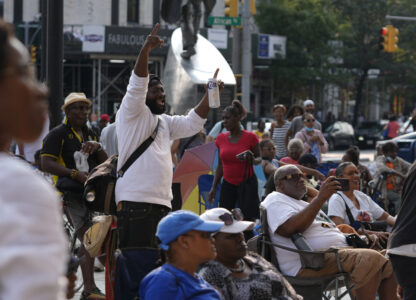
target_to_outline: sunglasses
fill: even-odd
[[[304,121],[310,123],[308,122],[313,122],[316,120],[314,119],[304,119],[306,120]]]
[[[299,181],[302,177],[303,179],[304,175],[300,173],[295,173],[297,174],[290,174],[285,176],[280,179],[283,180],[288,180]]]
[[[230,213],[224,213],[223,215],[219,216],[219,219],[224,222],[224,224],[228,226],[233,224],[234,220],[238,221],[242,221],[244,218],[243,214],[239,208],[236,208],[231,211],[231,215]]]

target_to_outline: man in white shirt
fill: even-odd
[[[339,248],[339,255],[342,269],[350,274],[354,287],[357,299],[375,299],[377,291],[383,294],[384,299],[394,299],[396,286],[390,262],[382,255],[375,250],[367,249],[353,249],[348,247],[345,236],[331,223],[316,217],[320,214],[324,214],[320,209],[332,194],[341,188],[334,177],[330,177],[323,183],[317,196],[310,203],[300,200],[306,192],[306,185],[301,171],[295,165],[285,165],[276,171],[274,178],[277,191],[268,195],[261,205],[266,209],[270,235],[273,242],[292,248],[296,248],[290,238],[294,233],[301,233],[311,246],[313,250],[323,250],[333,246]],[[324,267],[318,271],[307,269],[302,269],[298,254],[275,247],[277,257],[282,273],[289,276],[308,277],[313,277],[329,275],[337,272],[337,266],[334,254],[326,254]]]
[[[151,135],[160,119],[158,131],[155,139],[146,150],[117,181],[115,193],[117,205],[117,218],[119,234],[119,247],[122,251],[122,256],[118,261],[115,290],[116,299],[131,299],[138,295],[138,291],[141,280],[149,272],[156,267],[155,263],[158,258],[158,253],[155,235],[157,224],[171,209],[172,192],[171,188],[173,171],[170,147],[170,140],[191,136],[202,130],[209,110],[207,93],[203,98],[200,103],[185,116],[170,116],[165,114],[165,93],[160,79],[156,76],[149,77],[148,70],[148,60],[150,51],[154,48],[160,46],[164,42],[157,35],[159,25],[157,23],[152,32],[147,38],[141,50],[132,73],[127,90],[116,117],[119,155],[118,168],[119,170],[134,150]],[[223,82],[219,82],[220,90],[223,86]]]

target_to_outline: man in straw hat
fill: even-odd
[[[64,201],[70,215],[71,220],[75,228],[77,236],[81,240],[89,224],[89,212],[85,204],[82,200],[83,194],[83,185],[88,176],[88,173],[92,168],[106,160],[107,155],[98,142],[95,134],[87,125],[88,117],[91,106],[91,101],[87,99],[84,93],[74,93],[69,94],[65,99],[62,109],[66,117],[64,123],[59,125],[50,131],[44,140],[41,155],[42,168],[55,176],[54,181],[57,187],[63,194]],[[81,299],[105,299],[105,297],[95,285],[93,271],[94,259],[90,257],[81,242],[81,248],[78,255],[87,258],[81,263],[81,267],[84,281],[84,289]],[[75,156],[80,157],[84,157],[87,163],[82,165],[76,163]]]

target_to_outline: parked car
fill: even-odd
[[[381,148],[383,144],[389,141],[393,141],[397,144],[399,148],[398,152],[398,156],[411,163],[415,162],[416,156],[416,132],[410,132],[412,133],[405,134],[389,140],[378,141],[376,147],[377,154],[380,155],[382,154]]]
[[[354,135],[354,129],[349,123],[341,121],[337,121],[325,129],[324,136],[327,141],[329,146],[329,150],[333,150],[340,146],[347,146],[354,145],[355,138]]]
[[[383,139],[383,134],[382,136],[384,126],[378,121],[364,121],[359,123],[355,129],[355,139],[356,143],[361,149],[366,148],[375,148],[376,142]]]

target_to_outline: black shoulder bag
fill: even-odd
[[[116,215],[115,190],[115,185],[118,178],[123,176],[129,167],[144,153],[154,140],[157,134],[160,122],[159,117],[156,127],[153,132],[130,156],[117,173],[118,156],[114,155],[110,157],[91,171],[85,183],[84,196],[88,208],[92,211],[100,212],[105,214]]]
[[[351,226],[355,228],[356,230],[362,227],[365,229],[373,231],[380,231],[385,232],[387,229],[387,223],[385,220],[379,221],[369,222],[365,222],[354,220],[354,219],[350,210],[345,200],[342,196],[342,195],[338,193],[336,194],[340,195],[344,202],[346,207],[346,212]]]
[[[260,202],[259,204],[258,187],[258,180],[253,170],[253,174],[250,177],[251,171],[250,165],[246,160],[245,167],[244,178],[243,182],[238,185],[237,190],[238,196],[237,203],[237,207],[239,207],[243,213],[245,219],[250,220],[258,219],[260,214],[259,208]]]

